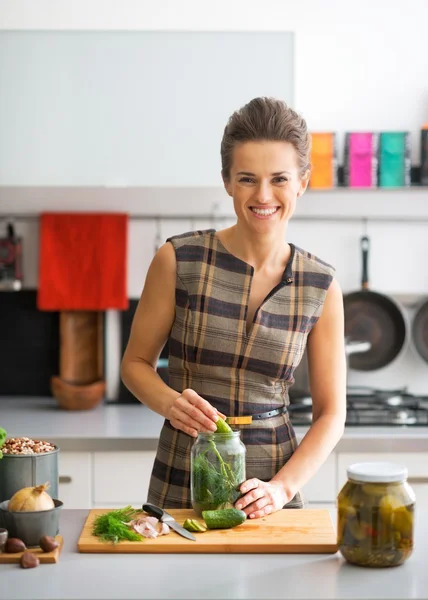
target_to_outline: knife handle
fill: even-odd
[[[160,520],[164,514],[164,512],[161,508],[149,503],[146,503],[142,505],[143,510],[153,516],[159,519]]]

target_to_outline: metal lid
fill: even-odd
[[[350,465],[347,469],[348,478],[354,481],[363,482],[381,483],[396,482],[401,482],[406,480],[408,475],[408,470],[405,466],[393,463],[385,462],[367,462],[363,463],[357,463]]]

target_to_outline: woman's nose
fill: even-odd
[[[257,199],[259,203],[263,204],[267,204],[271,201],[273,196],[272,191],[272,189],[269,183],[265,183],[261,182],[257,190]]]

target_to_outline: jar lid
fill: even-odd
[[[387,462],[366,462],[364,463],[357,463],[350,465],[347,469],[348,478],[355,481],[376,483],[375,482],[383,483],[392,482],[401,482],[407,480],[408,470],[406,466]]]

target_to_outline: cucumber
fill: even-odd
[[[184,528],[189,531],[194,532],[205,532],[207,529],[207,527],[198,521],[194,519],[186,519],[183,525]]]
[[[233,508],[228,509],[210,510],[201,512],[208,529],[226,529],[235,527],[245,522],[247,517],[244,511]]]
[[[224,419],[220,418],[219,418],[216,423],[217,428],[215,433],[232,433],[233,431],[229,425],[228,425]]]

